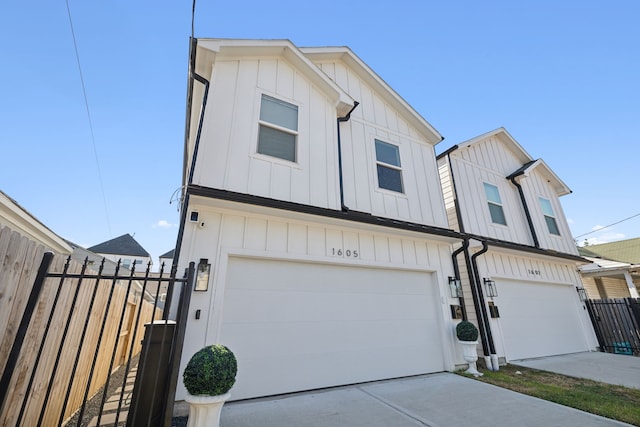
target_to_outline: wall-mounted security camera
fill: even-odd
[[[191,211],[190,214],[189,221],[192,222],[198,222],[199,216],[199,212],[197,211]]]

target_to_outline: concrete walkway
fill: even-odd
[[[640,389],[640,357],[598,352],[586,352],[580,353],[523,360],[509,362],[514,365],[548,371],[579,378],[586,378],[601,382],[633,388]]]
[[[523,427],[556,426],[571,427],[600,426],[626,426],[622,423],[514,392],[450,373],[440,373],[395,380],[389,380],[275,397],[227,403],[223,408],[221,419],[221,427],[259,426],[264,427],[335,427],[339,426],[356,427],[453,426],[458,427]]]

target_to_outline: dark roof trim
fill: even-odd
[[[566,259],[577,262],[586,263],[590,263],[590,261],[580,256],[548,249],[538,248],[531,246],[495,239],[480,236],[468,235],[470,238],[481,241],[486,241],[489,245],[493,246],[536,254],[540,255]]]
[[[262,197],[195,185],[191,184],[186,188],[189,195],[212,198],[296,212],[380,226],[434,235],[463,240],[467,238],[482,241],[486,241],[489,245],[546,256],[556,257],[584,263],[591,262],[582,257],[552,250],[537,248],[531,246],[465,233],[460,233],[450,229],[443,228],[374,216],[367,213],[355,211],[340,211]]]
[[[526,163],[521,167],[505,178],[510,180],[518,176],[523,175],[530,166],[538,160],[533,160],[531,161]]]
[[[440,160],[441,158],[446,156],[460,147],[456,144],[448,149],[442,153],[436,156],[436,160]]]
[[[189,185],[186,190],[189,195],[213,198],[279,209],[332,218],[387,227],[463,240],[465,235],[449,229],[374,216],[370,214],[356,211],[342,211],[323,208],[285,201],[276,200],[258,196],[250,195],[195,185]]]

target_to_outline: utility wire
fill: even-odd
[[[603,227],[601,227],[597,229],[574,237],[574,239],[575,239],[603,230],[610,227],[621,223],[634,218],[640,216],[640,213],[639,213],[629,217],[613,223]]]
[[[112,236],[109,216],[103,182],[99,159],[95,141],[95,139],[90,111],[85,86],[77,44],[68,0],[66,0],[66,5],[73,42],[77,64],[79,72],[84,100],[87,115],[88,119],[93,149],[96,163],[99,181],[103,202],[109,235]]]

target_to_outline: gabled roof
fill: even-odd
[[[525,164],[535,159],[509,134],[509,133],[503,126],[492,131],[483,134],[463,142],[457,145],[458,150],[483,141],[494,136],[504,143],[507,148],[511,150],[518,159],[520,163]]]
[[[522,166],[505,178],[509,179],[527,175],[533,170],[537,168],[540,173],[545,176],[556,192],[558,196],[566,195],[571,193],[570,189],[550,168],[543,159],[534,159],[529,154],[509,133],[503,126],[494,130],[478,136],[456,145],[448,150],[438,155],[438,159],[455,150],[464,148],[484,141],[492,137],[498,138],[516,157]]]
[[[208,39],[204,38],[197,41],[198,50],[196,60],[196,72],[204,71],[203,75],[208,78],[213,62],[216,58],[220,58],[280,56],[284,57],[295,66],[308,78],[329,96],[336,103],[336,107],[339,117],[345,116],[353,107],[355,102],[352,98],[315,65],[289,40],[258,40],[236,39]],[[198,60],[199,55],[206,55],[207,59],[203,61]]]
[[[170,258],[172,259],[174,257],[175,249],[173,249],[159,256],[159,258]]]
[[[347,47],[303,47],[299,49],[303,54],[314,62],[339,61],[344,63],[366,82],[390,105],[397,110],[403,113],[403,117],[422,134],[426,136],[431,144],[435,145],[444,139],[440,133],[429,123],[379,76],[355,54]]]
[[[86,249],[92,252],[101,254],[120,255],[126,255],[142,257],[150,257],[150,254],[129,234],[125,234],[110,240],[91,247]]]
[[[572,192],[568,186],[554,173],[542,159],[537,159],[537,160],[528,162],[513,173],[507,177],[507,179],[516,178],[520,176],[527,176],[531,171],[537,167],[539,167],[539,171],[546,177],[549,183],[551,183],[557,195],[562,196]]]
[[[640,238],[633,238],[619,241],[587,246],[578,248],[579,252],[591,257],[605,258],[605,259],[634,264],[640,264]]]

